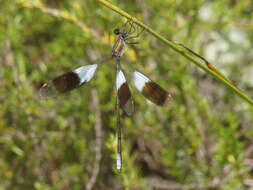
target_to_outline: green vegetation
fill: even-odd
[[[228,189],[245,189],[253,186],[252,177],[252,164],[253,111],[252,106],[242,99],[231,89],[191,63],[183,56],[145,31],[138,40],[139,44],[127,46],[126,51],[121,61],[135,101],[135,112],[132,118],[121,116],[124,134],[123,147],[123,171],[119,174],[115,168],[116,149],[115,78],[115,61],[109,57],[114,40],[113,29],[123,25],[126,19],[95,0],[76,0],[72,1],[62,0],[0,0],[0,158],[0,189],[35,189],[39,190],[56,189]],[[238,1],[226,0],[205,1],[201,0],[189,1],[162,0],[154,1],[149,0],[123,1],[112,0],[110,2],[138,19],[170,41],[182,43],[202,55],[237,85],[248,97],[253,97],[253,56],[253,5],[251,0]],[[43,83],[65,72],[71,71],[82,65],[94,63],[100,64],[94,78],[82,87],[69,93],[52,99],[44,100],[39,98],[38,91]],[[133,69],[137,69],[154,80],[170,92],[173,97],[164,107],[158,107],[146,101],[132,85],[130,78]]]

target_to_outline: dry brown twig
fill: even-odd
[[[253,166],[249,166],[249,167],[242,169],[236,172],[232,172],[222,179],[218,178],[214,178],[210,183],[199,183],[185,184],[181,184],[173,183],[173,182],[158,178],[154,177],[149,177],[147,180],[149,184],[153,187],[157,189],[175,190],[180,189],[180,190],[197,189],[205,189],[219,187],[219,186],[227,183],[234,178],[242,175],[252,170],[253,168]]]
[[[33,3],[29,1],[25,0],[20,0],[21,5],[26,8],[34,9],[38,9],[43,12],[54,16],[61,19],[71,22],[81,28],[85,33],[89,33],[95,37],[101,39],[102,37],[101,35],[97,33],[97,31],[87,26],[77,18],[69,13],[65,11],[63,11],[56,9],[48,7],[45,5],[40,1],[36,2],[38,3]]]
[[[92,107],[95,111],[96,119],[95,127],[94,125],[96,139],[95,146],[94,150],[96,155],[95,158],[94,166],[92,174],[85,187],[86,190],[91,190],[93,187],[96,181],[96,179],[100,169],[100,163],[102,156],[101,150],[102,148],[102,136],[103,138],[102,125],[101,114],[99,104],[98,95],[96,90],[94,88],[91,92],[92,102]]]

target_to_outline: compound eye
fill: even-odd
[[[124,32],[123,36],[124,36],[125,39],[128,35],[128,32]]]
[[[120,31],[121,30],[117,28],[114,30],[114,34],[119,35]]]
[[[128,32],[127,31],[123,29],[121,32],[123,36],[123,37],[127,37],[128,36]]]

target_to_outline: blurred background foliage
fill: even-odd
[[[221,84],[153,37],[144,32],[138,40],[138,45],[128,46],[122,60],[122,65],[131,88],[135,103],[135,114],[131,119],[122,115],[122,124],[124,128],[123,157],[123,171],[119,174],[115,171],[116,129],[115,104],[116,100],[115,89],[115,61],[109,58],[114,39],[113,29],[122,26],[126,20],[94,0],[0,0],[0,165],[0,189],[63,189],[219,189],[246,189],[253,186],[253,147],[252,143],[253,131],[253,109],[241,99]],[[111,0],[111,2],[143,22],[170,40],[183,43],[205,57],[249,95],[253,98],[253,0],[156,0],[133,0],[129,1]],[[100,64],[95,77],[81,88],[53,99],[41,100],[37,91],[43,83],[65,72],[71,71],[80,66],[92,63]],[[157,107],[144,99],[131,84],[130,75],[135,68],[147,75],[170,92],[173,97],[165,107]],[[96,161],[97,135],[98,131],[94,130],[96,125],[101,125],[100,134],[102,131],[101,162]],[[98,165],[98,176],[94,170],[94,164]],[[97,104],[93,105],[95,99],[99,100]]]

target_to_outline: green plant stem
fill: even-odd
[[[148,32],[158,39],[163,42],[171,48],[202,69],[208,73],[221,82],[232,90],[236,93],[248,103],[253,106],[253,100],[251,99],[239,89],[223,77],[219,75],[220,74],[210,69],[200,62],[195,58],[187,52],[179,45],[168,40],[143,23],[130,15],[124,11],[112,4],[105,0],[96,0],[100,3],[114,11],[130,20],[146,30]]]

